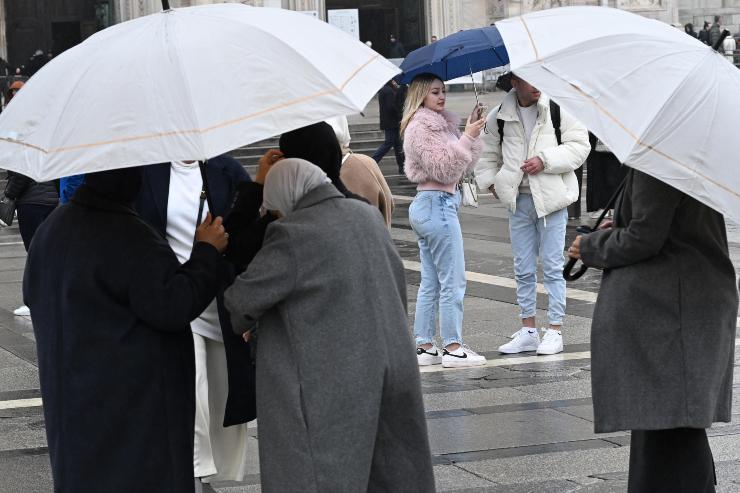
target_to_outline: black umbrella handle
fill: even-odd
[[[609,210],[613,208],[619,196],[622,192],[628,179],[625,177],[613,194],[605,208],[595,223],[593,227],[581,226],[576,229],[579,234],[588,234],[597,230],[604,219]],[[588,265],[582,264],[578,271],[571,273],[578,259],[570,258],[563,270],[563,276],[566,281],[573,281],[578,279],[583,276],[588,269]]]
[[[572,274],[572,271],[576,264],[578,260],[574,258],[570,258],[563,270],[563,276],[566,281],[574,281],[578,279],[584,275],[588,268],[585,264],[581,264],[579,270]]]

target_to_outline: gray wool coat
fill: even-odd
[[[317,188],[301,199],[295,212],[269,225],[261,252],[225,294],[225,302],[232,315],[234,331],[241,332],[257,324],[257,405],[261,480],[263,492],[331,492],[344,493],[374,491],[434,492],[434,480],[416,357],[407,326],[405,271],[380,214],[362,201],[346,199],[330,183]]]
[[[591,334],[593,400],[596,432],[669,429],[678,427],[707,428],[717,421],[730,421],[733,368],[738,300],[734,268],[729,258],[725,226],[722,215],[672,187],[639,171],[630,170],[624,192],[615,209],[615,228],[584,235],[580,246],[582,259],[586,265],[605,269],[594,313]]]

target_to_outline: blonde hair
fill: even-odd
[[[432,83],[437,80],[442,80],[433,74],[423,73],[414,78],[409,87],[404,106],[404,110],[400,128],[400,135],[403,136],[406,128],[418,109],[422,107],[423,103],[431,88]]]

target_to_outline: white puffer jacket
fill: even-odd
[[[483,135],[484,151],[475,169],[477,183],[480,189],[485,191],[493,184],[500,199],[513,213],[516,208],[516,200],[523,173],[520,168],[525,160],[538,156],[544,162],[544,170],[538,174],[529,176],[529,185],[538,217],[542,217],[566,207],[578,199],[579,189],[574,170],[583,164],[590,150],[587,130],[583,125],[561,109],[561,138],[562,144],[558,146],[554,129],[550,117],[549,98],[541,94],[538,103],[538,117],[531,135],[528,149],[524,149],[525,133],[516,110],[517,103],[515,90],[511,90],[504,98],[498,110],[491,111],[487,118],[485,133]],[[502,159],[497,117],[505,121],[504,130],[503,159]]]

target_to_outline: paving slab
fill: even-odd
[[[433,455],[534,445],[595,438],[592,424],[580,419],[549,409],[535,409],[532,410],[437,419],[427,421]]]
[[[525,481],[542,481],[556,479],[564,479],[626,471],[628,469],[629,447],[615,447],[543,454],[499,459],[476,462],[468,462],[457,464],[461,468],[499,484],[515,484]]]

